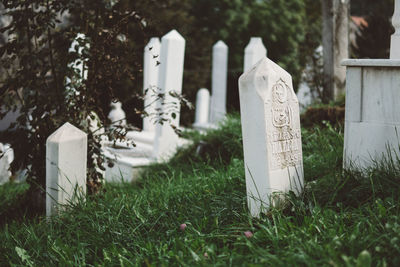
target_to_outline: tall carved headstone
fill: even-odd
[[[228,58],[228,46],[224,42],[220,40],[213,46],[212,63],[212,92],[210,110],[210,123],[217,123],[223,119],[226,113],[227,82]]]
[[[267,56],[267,50],[264,45],[261,37],[251,37],[249,44],[245,47],[244,60],[244,72],[248,71],[251,68],[261,59]]]
[[[249,208],[251,215],[257,217],[261,212],[265,212],[268,207],[281,199],[281,194],[291,190],[299,194],[302,190],[304,173],[303,172],[301,132],[300,126],[299,105],[296,95],[293,90],[291,75],[269,59],[264,57],[252,68],[241,76],[239,80],[239,90],[244,156],[247,195]]]
[[[185,44],[185,40],[176,30],[172,30],[161,38],[161,42],[160,65],[158,86],[164,95],[163,100],[159,102],[157,108],[161,110],[164,118],[170,120],[161,124],[157,124],[156,129],[156,135],[155,139],[153,157],[158,159],[163,157],[166,155],[174,152],[179,138],[173,127],[179,127],[180,115],[180,101],[172,94],[181,94],[182,90]]]
[[[152,37],[144,49],[144,66],[143,79],[144,101],[144,110],[147,116],[143,118],[143,131],[155,132],[155,110],[157,106],[157,99],[158,87],[157,89],[159,68],[158,64],[160,61],[160,49],[161,45],[160,41],[158,37]]]
[[[64,205],[75,201],[77,196],[81,195],[85,195],[86,191],[87,155],[87,134],[69,123],[66,123],[48,137],[46,144],[46,216],[54,215],[58,208],[58,205]]]

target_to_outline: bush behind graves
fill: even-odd
[[[100,154],[100,139],[95,130],[90,131],[90,120],[96,120],[95,111],[99,121],[97,127],[106,124],[107,112],[104,108],[113,100],[115,89],[122,83],[136,78],[132,75],[140,67],[135,59],[136,47],[132,47],[123,37],[130,38],[129,30],[134,27],[137,32],[142,32],[142,18],[134,11],[121,9],[116,5],[106,2],[100,5],[98,1],[49,1],[35,0],[31,1],[3,1],[8,15],[12,17],[11,23],[1,30],[7,33],[9,40],[0,49],[1,63],[5,74],[0,85],[1,103],[6,107],[1,112],[0,117],[4,117],[7,111],[19,109],[20,113],[16,124],[11,126],[9,132],[2,134],[15,150],[15,159],[12,165],[14,171],[26,167],[28,180],[31,185],[30,189],[31,199],[42,199],[42,201],[27,201],[34,208],[43,209],[45,178],[45,146],[47,137],[65,122],[70,122],[88,133],[88,181],[89,191],[96,191],[101,183],[101,176],[96,166],[102,168],[103,163]],[[80,46],[84,47],[82,53],[68,53],[68,48],[78,33],[84,33],[88,37],[78,39]],[[74,61],[79,61],[89,69],[87,79],[83,80],[78,68],[67,65]],[[68,22],[71,18],[76,19],[74,24]],[[71,82],[67,83],[66,76]],[[97,154],[96,160],[92,159]]]

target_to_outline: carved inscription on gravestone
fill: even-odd
[[[271,98],[266,103],[266,117],[269,122],[267,122],[268,128],[267,126],[268,150],[271,170],[283,169],[289,166],[293,166],[300,165],[302,160],[301,139],[300,124],[297,118],[298,116],[298,108],[294,105],[298,104],[292,98],[291,90],[287,84],[280,78],[272,88],[271,93]]]

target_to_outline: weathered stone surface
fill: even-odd
[[[225,117],[226,111],[227,84],[228,58],[228,46],[224,42],[220,40],[213,46],[212,65],[212,91],[210,111],[210,123],[214,124],[219,122]]]
[[[69,123],[66,123],[47,138],[46,145],[46,215],[51,216],[56,212],[60,205],[64,205],[76,201],[76,197],[80,195],[85,195],[86,191],[87,153],[87,134]]]
[[[302,148],[299,109],[298,101],[293,89],[291,75],[269,59],[264,57],[252,68],[241,76],[239,80],[239,89],[242,129],[247,193],[249,208],[252,216],[258,216],[261,212],[265,212],[270,205],[276,203],[281,198],[273,196],[293,190],[296,194],[301,192],[303,185],[303,177]]]

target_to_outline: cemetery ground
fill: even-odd
[[[290,266],[295,265],[319,266],[323,265],[340,266],[398,266],[400,262],[400,170],[399,159],[388,159],[365,171],[363,175],[359,171],[344,172],[342,168],[343,142],[342,127],[329,124],[302,129],[305,182],[305,193],[298,197],[288,193],[286,205],[272,209],[266,214],[257,219],[249,216],[246,199],[240,120],[239,115],[232,115],[219,130],[210,131],[207,135],[191,134],[195,145],[179,152],[169,163],[151,166],[136,184],[107,184],[102,192],[68,208],[63,212],[47,221],[44,216],[31,218],[22,204],[27,184],[6,184],[0,188],[0,266],[76,266],[80,265],[97,266],[130,265],[165,266],[215,265],[219,266],[264,265]]]

